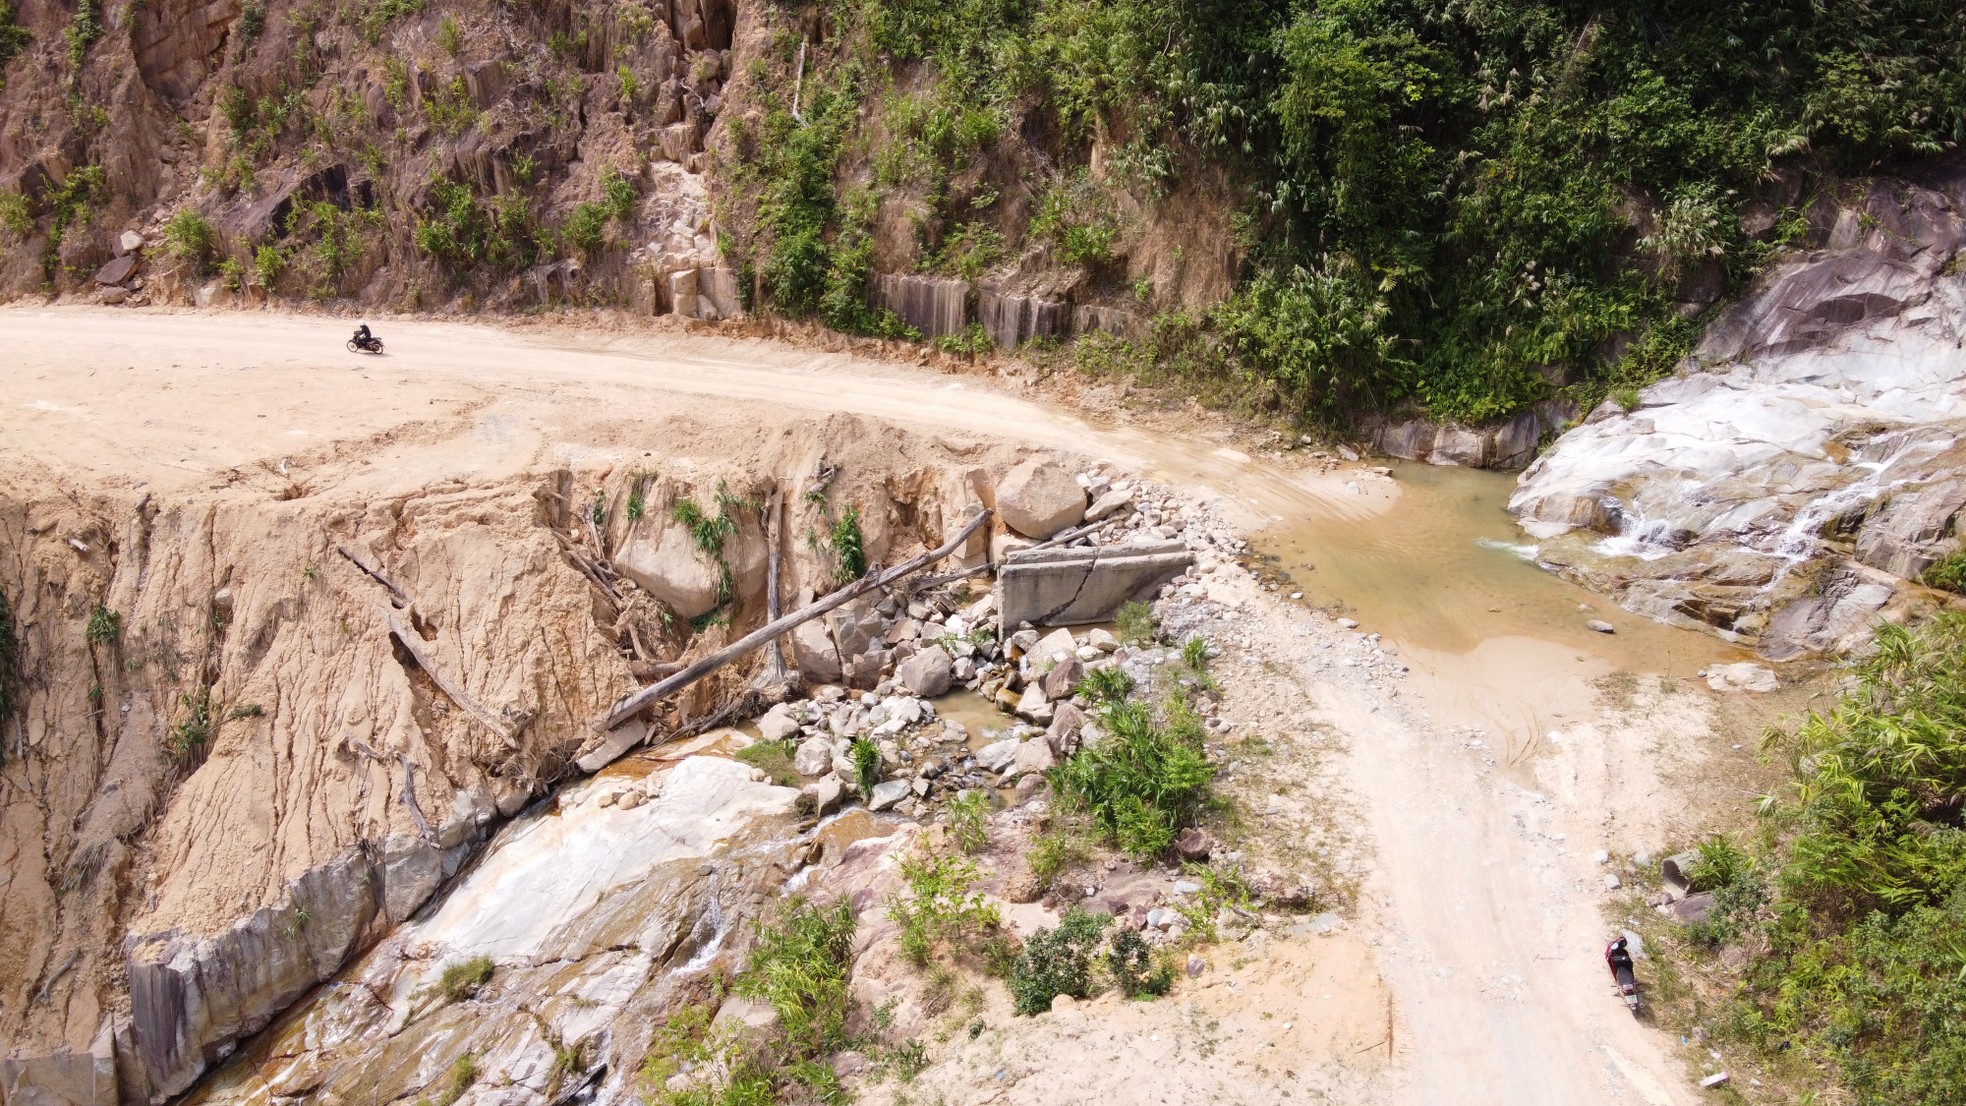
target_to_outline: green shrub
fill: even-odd
[[[478,124],[482,118],[471,98],[467,82],[460,73],[438,88],[436,94],[425,101],[425,108],[432,124],[439,132],[451,137],[457,137]]]
[[[980,875],[973,861],[954,855],[921,854],[902,860],[901,871],[908,893],[889,897],[886,914],[901,927],[900,946],[907,959],[919,968],[928,966],[937,952],[946,947],[958,955],[980,955],[984,942],[996,933],[1002,922],[998,909],[973,888]]]
[[[831,528],[828,539],[836,565],[835,578],[838,583],[848,583],[858,579],[868,570],[857,508],[850,505]]]
[[[1054,998],[1061,994],[1082,1000],[1091,994],[1093,959],[1111,917],[1075,906],[1067,909],[1057,927],[1033,933],[1012,967],[1009,982],[1015,1014],[1032,1015],[1048,1011]]]
[[[1120,607],[1115,616],[1116,635],[1122,643],[1133,646],[1146,646],[1155,643],[1159,630],[1157,621],[1150,604],[1140,601],[1130,601]]]
[[[1122,925],[1113,935],[1107,955],[1108,969],[1115,983],[1127,998],[1153,997],[1166,994],[1173,982],[1173,970],[1171,964],[1147,945],[1137,930]]]
[[[1112,205],[1084,170],[1052,182],[1038,197],[1029,232],[1034,239],[1049,243],[1057,257],[1066,264],[1076,266],[1096,266],[1114,260],[1113,248],[1120,228],[1111,213]]]
[[[442,967],[436,987],[437,994],[447,1003],[461,1002],[473,998],[492,978],[496,969],[494,961],[488,956],[478,955],[463,960],[446,962]]]
[[[845,897],[828,908],[794,900],[773,919],[759,923],[749,965],[736,981],[735,991],[744,998],[768,1002],[778,1014],[780,1029],[798,1059],[814,1059],[845,1044],[848,1007],[847,980],[852,961],[855,920],[852,904]]]
[[[365,41],[375,45],[389,24],[400,18],[420,13],[423,9],[423,0],[372,0],[360,18],[359,29]]]
[[[252,0],[241,7],[234,31],[242,50],[255,44],[264,32],[266,16],[265,4],[259,0]]]
[[[874,786],[881,782],[884,772],[883,760],[879,748],[871,741],[863,737],[856,737],[850,743],[850,756],[854,769],[855,785],[863,797],[871,796]]]
[[[0,230],[4,230],[17,239],[25,238],[33,227],[32,211],[25,195],[14,189],[0,189]]]
[[[441,21],[438,33],[438,45],[446,53],[455,57],[462,50],[462,39],[460,27],[450,15],[445,15]]]
[[[468,186],[444,177],[433,177],[429,185],[429,199],[416,216],[414,238],[418,248],[441,263],[453,284],[460,284],[481,265],[497,272],[514,272],[531,266],[550,243],[550,234],[541,230],[533,219],[529,201],[522,193],[510,192],[485,203],[476,199]]]
[[[120,613],[102,604],[97,604],[92,607],[86,626],[86,637],[91,645],[101,646],[113,643],[120,635],[121,617]]]
[[[189,207],[176,212],[166,223],[164,229],[167,245],[173,255],[190,266],[195,274],[202,276],[209,272],[218,245],[216,229],[203,215]]]
[[[0,0],[0,90],[4,90],[4,72],[8,62],[23,52],[33,36],[18,23],[15,0]]]
[[[1966,594],[1966,550],[1957,550],[1925,569],[1919,580],[1928,586],[1960,594]]]
[[[633,181],[621,174],[612,164],[603,169],[600,180],[603,196],[603,204],[608,215],[619,221],[626,221],[631,217],[637,197],[637,192]]]
[[[287,266],[287,256],[275,245],[260,245],[255,250],[252,266],[252,274],[255,285],[269,292],[276,290],[279,275]]]
[[[975,854],[983,850],[988,844],[986,824],[989,802],[987,794],[982,789],[972,789],[961,794],[947,806],[950,836],[965,853]]]
[[[1101,720],[1107,733],[1103,740],[1082,750],[1051,772],[1051,781],[1064,799],[1089,811],[1106,836],[1130,855],[1144,859],[1162,855],[1182,828],[1190,824],[1209,795],[1213,772],[1192,735],[1175,733],[1151,709],[1135,700],[1106,707]]]
[[[85,59],[88,48],[102,34],[100,0],[77,0],[75,13],[64,33],[71,73],[79,71]]]
[[[562,224],[560,232],[562,239],[585,255],[590,256],[599,251],[606,241],[607,211],[602,204],[594,202],[583,202],[576,205]]]

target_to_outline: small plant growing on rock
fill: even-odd
[[[1060,993],[1082,1000],[1091,993],[1093,958],[1110,917],[1074,906],[1066,911],[1058,927],[1034,933],[1013,965],[1009,983],[1016,1015],[1032,1015],[1048,1011],[1053,1001]]]
[[[853,763],[856,787],[863,797],[871,796],[874,786],[881,782],[883,765],[881,754],[877,746],[865,738],[855,738],[850,744],[850,757]]]
[[[988,845],[985,824],[988,802],[986,794],[981,789],[972,789],[960,794],[948,807],[948,825],[951,838],[965,853],[976,854]]]
[[[949,945],[958,955],[968,953],[988,959],[984,944],[1002,924],[996,907],[972,889],[980,876],[974,863],[966,858],[950,855],[925,854],[902,860],[901,871],[909,889],[906,895],[892,895],[887,904],[888,917],[901,926],[900,945],[905,956],[917,967],[928,967],[938,949]]]
[[[1966,550],[1960,550],[1953,553],[1924,570],[1919,580],[1928,586],[1956,593],[1966,594]]]
[[[86,629],[87,639],[91,645],[106,645],[115,641],[120,635],[121,613],[97,603],[91,610]]]
[[[1183,872],[1200,885],[1200,890],[1187,902],[1176,904],[1175,909],[1188,923],[1191,938],[1203,942],[1214,941],[1217,937],[1216,918],[1222,909],[1248,910],[1250,906],[1250,893],[1237,867],[1217,868],[1200,864],[1186,864]]]
[[[1130,674],[1117,664],[1088,669],[1077,691],[1095,706],[1104,706],[1123,702],[1134,689],[1135,682]]]
[[[437,993],[448,1004],[467,1000],[475,996],[491,979],[495,970],[495,965],[491,958],[481,955],[458,961],[447,962],[442,968],[437,985]]]
[[[1150,604],[1139,601],[1124,604],[1115,615],[1116,635],[1123,643],[1134,646],[1144,646],[1153,644],[1158,635],[1158,624]]]
[[[632,479],[626,506],[627,519],[632,524],[644,517],[646,508],[646,492],[654,474],[646,472],[637,472]]]
[[[189,265],[196,274],[202,276],[209,272],[217,246],[217,232],[211,223],[194,209],[187,208],[177,211],[164,227],[166,241],[173,256]]]
[[[474,1059],[468,1052],[458,1058],[449,1070],[442,1088],[434,1101],[435,1106],[449,1106],[461,1099],[464,1095],[477,1080],[477,1071]]]
[[[200,688],[194,692],[181,693],[180,703],[183,714],[171,726],[166,737],[166,745],[173,757],[181,762],[191,760],[204,749],[216,727],[214,705],[209,688]]]
[[[454,56],[458,55],[462,48],[462,39],[460,27],[451,16],[445,15],[441,21],[438,34],[438,44],[445,53]]]

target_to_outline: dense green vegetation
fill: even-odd
[[[640,1069],[645,1101],[671,1106],[748,1106],[777,1102],[846,1102],[838,1077],[823,1057],[854,1044],[846,1033],[850,1002],[847,984],[851,966],[855,920],[851,904],[844,900],[826,908],[794,899],[774,918],[759,924],[749,966],[735,979],[734,990],[741,997],[770,1004],[778,1017],[778,1031],[768,1036],[749,1033],[742,1025],[723,1027],[711,1024],[718,1000],[681,1009],[659,1030]],[[685,1085],[671,1090],[666,1081],[681,1072],[691,1073]]]
[[[1766,844],[1752,852],[1718,840],[1704,846],[1695,877],[1715,889],[1716,909],[1690,936],[1710,949],[1735,944],[1752,952],[1722,1032],[1768,1054],[1784,1053],[1833,1068],[1859,1103],[1900,1106],[1957,1102],[1966,1069],[1966,756],[1966,613],[1946,612],[1916,631],[1884,626],[1871,653],[1852,665],[1856,684],[1831,707],[1768,739],[1795,767],[1794,790],[1764,803],[1771,830]]]
[[[1088,811],[1104,835],[1121,850],[1144,860],[1164,854],[1182,828],[1191,825],[1209,797],[1214,772],[1203,753],[1201,720],[1178,694],[1169,696],[1159,709],[1132,698],[1097,707],[1099,721],[1107,736],[1085,748],[1051,772],[1052,784],[1067,807]]]
[[[907,190],[923,268],[969,272],[1005,251],[983,229],[1044,248],[1049,264],[1116,285],[1113,259],[1126,248],[1116,196],[1152,203],[1202,166],[1228,166],[1242,198],[1233,226],[1249,265],[1236,295],[1200,317],[1170,314],[1140,348],[1102,353],[1109,364],[1165,368],[1300,418],[1339,423],[1360,410],[1409,402],[1463,420],[1500,416],[1565,389],[1589,402],[1666,370],[1695,335],[1672,311],[1687,282],[1736,285],[1807,224],[1798,215],[1816,185],[1783,194],[1769,184],[1785,175],[1819,180],[1952,149],[1966,134],[1966,12],[1942,0],[1823,0],[1817,3],[1663,0],[1611,7],[1554,0],[1339,0],[1314,6],[1277,0],[836,0],[827,8],[832,57],[807,67],[802,125],[778,91],[761,132],[737,137],[742,175],[757,197],[757,232],[745,245],[775,309],[855,331],[887,327],[860,308],[869,221],[892,190]],[[1003,142],[1035,141],[1059,167],[1015,182],[995,178]],[[1738,214],[1765,195],[1796,200],[1757,241],[1742,234]],[[873,165],[872,182],[838,172],[843,155],[860,150]],[[785,33],[770,64],[790,77],[798,35]],[[1000,200],[1013,187],[1033,200],[1014,212]],[[1104,152],[1101,173],[1085,172],[1095,139]]]

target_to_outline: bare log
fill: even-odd
[[[501,714],[475,698],[461,684],[451,680],[437,663],[420,635],[404,626],[394,611],[383,609],[383,615],[389,630],[412,656],[433,682],[472,717],[494,733],[510,748],[518,749],[517,726]]]
[[[691,684],[725,664],[758,648],[796,627],[876,589],[884,587],[955,552],[989,517],[991,512],[983,508],[947,543],[887,570],[869,575],[813,604],[771,622],[729,646],[694,663],[676,675],[627,696],[590,725],[597,731],[608,731],[657,700]]]
[[[765,510],[765,535],[768,552],[768,564],[766,602],[766,614],[768,623],[776,622],[780,617],[780,591],[782,510],[780,493],[774,489],[769,498]],[[786,681],[787,673],[781,645],[775,638],[770,644],[769,659],[773,681],[781,685]]]
[[[995,568],[993,563],[987,560],[983,563],[957,572],[933,576],[914,583],[909,590],[914,593],[975,576]],[[1067,532],[1043,542],[1026,548],[1025,552],[1046,549],[1072,543],[1119,520],[1115,517],[1110,517]]]

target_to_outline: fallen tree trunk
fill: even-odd
[[[953,553],[990,517],[990,510],[981,510],[948,542],[892,568],[868,575],[819,601],[765,625],[731,645],[696,662],[675,675],[625,697],[590,725],[594,730],[606,732],[658,700],[688,686],[709,673],[775,639],[794,628],[878,588],[884,587]]]
[[[777,621],[781,614],[779,591],[780,587],[782,511],[780,494],[775,489],[770,495],[765,511],[765,534],[768,552],[768,565],[766,599],[766,615],[768,624]],[[775,639],[771,644],[769,658],[773,682],[779,684],[785,683],[787,674],[781,646]]]

